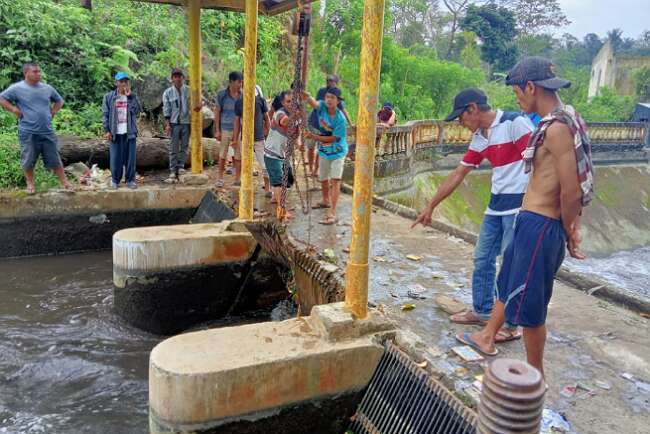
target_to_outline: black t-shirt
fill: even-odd
[[[265,100],[259,96],[255,96],[255,108],[254,131],[254,140],[259,141],[264,140],[264,114],[268,112],[268,108]],[[235,115],[243,119],[243,98],[236,102],[235,107]]]

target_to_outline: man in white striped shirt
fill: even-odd
[[[433,211],[443,200],[453,193],[471,171],[479,166],[484,159],[488,160],[492,167],[492,181],[490,201],[486,209],[474,255],[474,270],[472,280],[473,309],[456,314],[451,317],[452,321],[461,324],[483,324],[489,319],[496,294],[496,260],[513,238],[515,217],[521,206],[528,181],[528,175],[524,173],[522,154],[534,129],[533,124],[527,116],[518,112],[504,112],[500,110],[494,110],[489,106],[486,94],[479,89],[471,88],[460,92],[454,99],[454,111],[444,120],[449,121],[458,119],[461,125],[469,129],[474,133],[468,150],[457,167],[446,179],[437,191],[427,207],[418,217],[412,227],[418,224],[429,225]],[[497,336],[496,341],[501,342],[517,339],[521,336],[517,329],[506,325]]]

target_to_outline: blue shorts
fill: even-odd
[[[56,135],[52,133],[36,134],[23,131],[19,131],[18,136],[21,149],[21,165],[24,170],[33,170],[35,166],[39,156],[42,156],[44,166],[49,169],[56,169],[63,166],[60,157],[58,149],[58,143]]]
[[[503,260],[497,282],[498,299],[505,304],[505,316],[508,323],[525,327],[537,327],[545,324],[548,306],[552,293],[554,278],[564,259],[566,246],[566,235],[561,221],[528,211],[521,211],[517,217],[513,240],[504,252]]]
[[[268,174],[270,183],[272,187],[281,187],[283,184],[283,177],[284,165],[286,160],[282,160],[269,157],[265,155],[264,157],[265,167]],[[289,165],[288,172],[287,187],[290,188],[293,184],[294,180],[291,165]]]

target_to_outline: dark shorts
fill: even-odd
[[[54,133],[44,134],[35,134],[22,131],[18,131],[18,136],[21,149],[21,165],[24,170],[32,170],[35,166],[39,156],[42,155],[44,166],[49,169],[56,169],[62,167],[62,162],[59,155],[57,138]]]
[[[265,155],[264,160],[270,183],[271,187],[281,187],[283,184],[283,178],[284,162],[287,160],[281,160],[269,157]],[[292,187],[294,180],[291,166],[289,166],[288,179],[288,187]]]
[[[497,282],[498,297],[505,305],[505,316],[508,323],[525,327],[537,327],[545,324],[548,306],[552,293],[554,278],[564,259],[566,246],[566,236],[561,221],[523,210],[517,217],[513,240],[504,252],[503,260]]]

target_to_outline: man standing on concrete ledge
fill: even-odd
[[[190,101],[189,88],[184,82],[184,75],[181,69],[174,68],[171,73],[172,86],[165,90],[163,94],[163,114],[165,118],[165,132],[171,138],[169,148],[169,159],[170,177],[164,181],[167,183],[177,182],[179,174],[185,173],[185,165],[187,160],[190,132],[190,112],[189,105]]]
[[[214,121],[215,129],[215,137],[219,143],[219,149],[215,159],[218,163],[218,172],[216,185],[219,189],[224,185],[223,180],[229,148],[233,142],[233,133],[235,117],[235,105],[238,100],[242,98],[242,92],[243,76],[239,71],[234,71],[229,74],[229,83],[227,87],[219,92],[215,99]],[[241,164],[241,144],[236,141],[233,147],[234,151],[233,161],[235,168],[235,186],[240,186]]]
[[[115,76],[115,90],[108,93],[104,96],[102,105],[103,117],[103,124],[106,140],[110,141],[110,168],[112,176],[111,188],[117,190],[125,168],[125,179],[128,187],[135,190],[137,186],[135,179],[136,157],[137,117],[140,111],[140,104],[136,96],[131,92],[128,73],[119,71]]]
[[[67,189],[73,189],[66,177],[58,149],[58,141],[52,126],[52,119],[63,105],[63,100],[59,94],[52,86],[41,82],[41,69],[37,64],[29,63],[23,66],[24,80],[12,85],[0,94],[0,105],[6,110],[14,114],[18,120],[18,137],[21,148],[21,163],[25,176],[28,194],[33,194],[35,190],[33,179],[33,170],[40,154],[46,168],[51,169],[58,177],[62,185]]]
[[[496,259],[505,249],[513,238],[515,217],[521,205],[528,181],[528,176],[524,171],[522,152],[526,146],[533,130],[533,126],[528,117],[520,113],[495,111],[489,106],[487,97],[483,91],[473,88],[462,90],[455,98],[453,111],[444,121],[451,121],[458,118],[461,125],[469,129],[474,133],[467,152],[456,169],[450,174],[437,191],[427,208],[418,216],[412,228],[418,224],[429,225],[434,209],[460,185],[469,172],[478,167],[483,160],[487,159],[492,165],[492,179],[491,196],[480,231],[474,257],[474,270],[472,278],[472,287],[473,309],[453,315],[451,319],[454,323],[482,325],[489,319],[496,294]],[[497,334],[497,342],[504,342],[522,337],[515,327],[506,327]]]
[[[498,299],[487,326],[479,332],[458,334],[457,339],[488,355],[497,355],[493,340],[504,321],[523,327],[524,341],[528,363],[540,370],[543,376],[543,358],[546,335],[545,323],[555,276],[563,261],[566,247],[572,257],[583,260],[585,256],[578,250],[581,241],[580,222],[583,207],[589,204],[593,196],[593,168],[591,158],[591,149],[584,122],[571,106],[564,105],[557,94],[558,89],[570,87],[570,82],[555,76],[553,65],[549,60],[539,57],[527,57],[520,61],[507,75],[506,84],[512,86],[520,106],[527,113],[538,113],[542,118],[524,152],[525,172],[532,172],[530,181],[517,222],[513,240],[506,250],[498,279]]]

